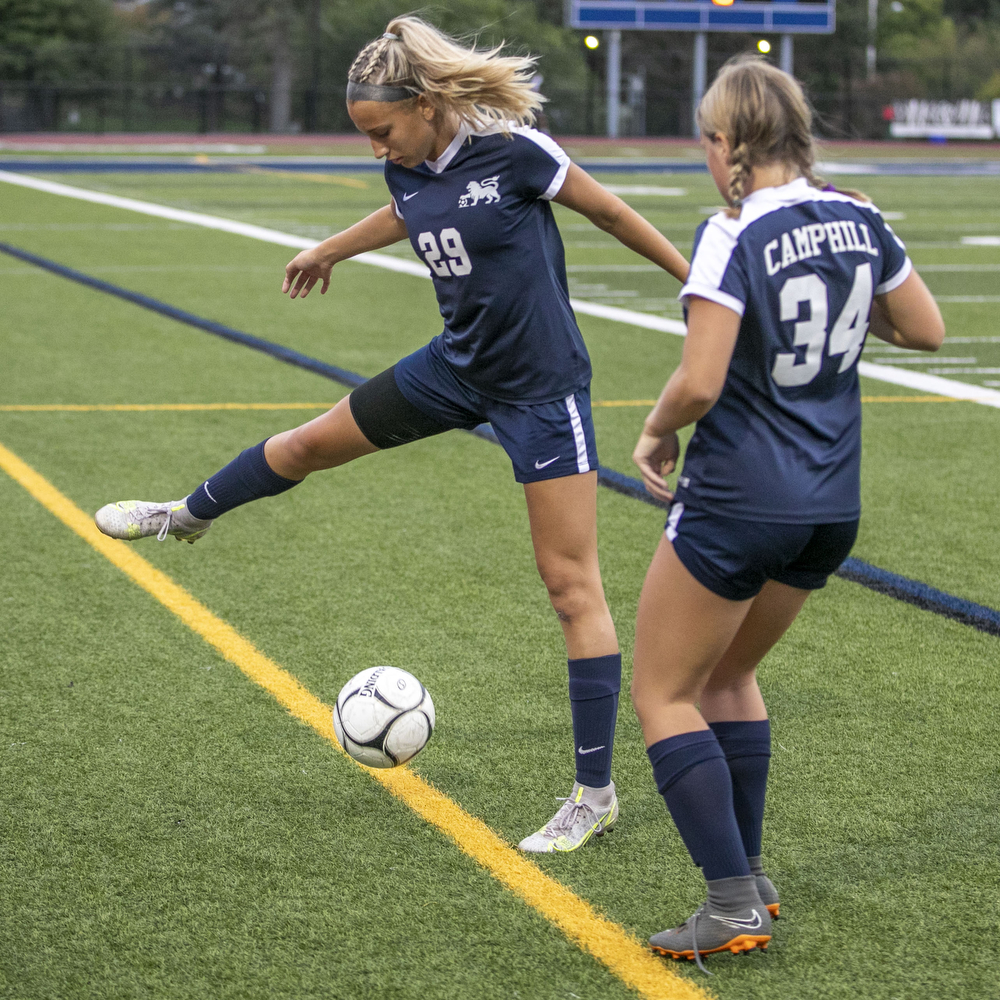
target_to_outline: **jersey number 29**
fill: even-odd
[[[443,260],[438,242],[433,233],[429,231],[421,233],[418,238],[418,245],[432,271],[439,277],[462,276],[468,275],[472,269],[472,263],[465,248],[459,231],[454,228],[444,228],[440,234],[441,245],[449,259]]]
[[[843,373],[853,364],[861,350],[868,327],[873,295],[873,276],[870,262],[865,262],[857,266],[853,284],[846,302],[827,339],[828,307],[828,291],[826,283],[815,273],[787,279],[779,295],[781,320],[785,322],[798,319],[800,303],[807,302],[810,307],[809,319],[795,323],[793,345],[806,347],[805,358],[799,362],[795,353],[778,353],[773,367],[772,376],[776,384],[783,387],[804,386],[814,379],[821,369],[825,345],[830,356],[844,355],[837,373]]]

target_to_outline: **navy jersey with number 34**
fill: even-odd
[[[554,401],[590,383],[590,359],[570,306],[563,247],[549,203],[562,186],[571,161],[550,137],[528,128],[515,128],[505,137],[495,127],[475,132],[464,125],[440,158],[410,169],[387,161],[385,175],[397,215],[405,222],[412,248],[430,269],[445,329],[431,344],[455,370],[456,375],[483,395],[506,402],[529,403]]]
[[[745,199],[739,219],[717,214],[698,229],[690,276],[680,296],[697,296],[720,303],[743,317],[723,393],[697,426],[686,453],[676,497],[687,505],[732,518],[815,525],[853,520],[860,516],[860,395],[857,364],[867,331],[873,296],[897,288],[912,270],[904,247],[874,206],[834,191],[819,191],[800,178],[786,185],[759,189]]]

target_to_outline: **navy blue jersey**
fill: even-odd
[[[587,385],[591,376],[589,357],[570,305],[563,246],[549,203],[562,186],[571,161],[551,138],[530,128],[514,128],[509,138],[494,128],[474,132],[464,125],[441,157],[412,169],[386,162],[385,175],[397,215],[405,222],[413,249],[429,266],[445,328],[437,343],[458,377],[485,396],[507,402],[549,402]]]
[[[698,229],[690,274],[680,297],[697,296],[723,304],[743,317],[723,392],[713,408],[698,422],[686,454],[677,497],[687,505],[736,518],[799,524],[817,524],[854,520],[860,515],[860,398],[857,363],[867,332],[873,295],[891,291],[904,281],[912,269],[904,247],[875,207],[835,191],[820,191],[801,178],[783,186],[763,188],[747,197],[737,220],[719,213]]]

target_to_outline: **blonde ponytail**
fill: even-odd
[[[463,121],[474,127],[495,124],[506,133],[510,123],[531,125],[545,98],[532,90],[530,82],[535,70],[535,58],[503,55],[501,47],[485,50],[468,48],[418,17],[407,15],[390,21],[384,35],[364,46],[347,73],[350,82],[408,88],[414,94],[421,94],[438,110],[454,113]]]
[[[725,64],[700,103],[697,113],[698,126],[704,136],[723,135],[729,140],[731,149],[728,191],[729,216],[735,218],[739,216],[752,170],[756,167],[774,163],[783,163],[793,167],[813,186],[822,189],[827,184],[815,171],[815,143],[811,131],[812,115],[798,81],[759,57],[738,56]],[[858,192],[845,192],[865,200]]]

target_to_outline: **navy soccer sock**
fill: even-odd
[[[189,495],[186,502],[188,511],[193,517],[204,520],[213,519],[245,503],[264,497],[277,495],[297,485],[301,481],[288,479],[275,473],[268,464],[264,456],[265,441],[247,449]]]
[[[768,720],[755,721],[726,721],[709,723],[726,757],[732,780],[734,809],[747,857],[755,857],[761,854],[762,829],[771,746],[770,724]]]
[[[575,745],[576,781],[589,787],[602,788],[610,784],[612,755],[621,677],[621,654],[617,653],[600,657],[568,659],[570,697]]]
[[[747,876],[750,871],[733,808],[732,782],[723,752],[712,730],[685,733],[659,741],[647,749],[658,788],[694,862],[701,867],[707,880]]]

